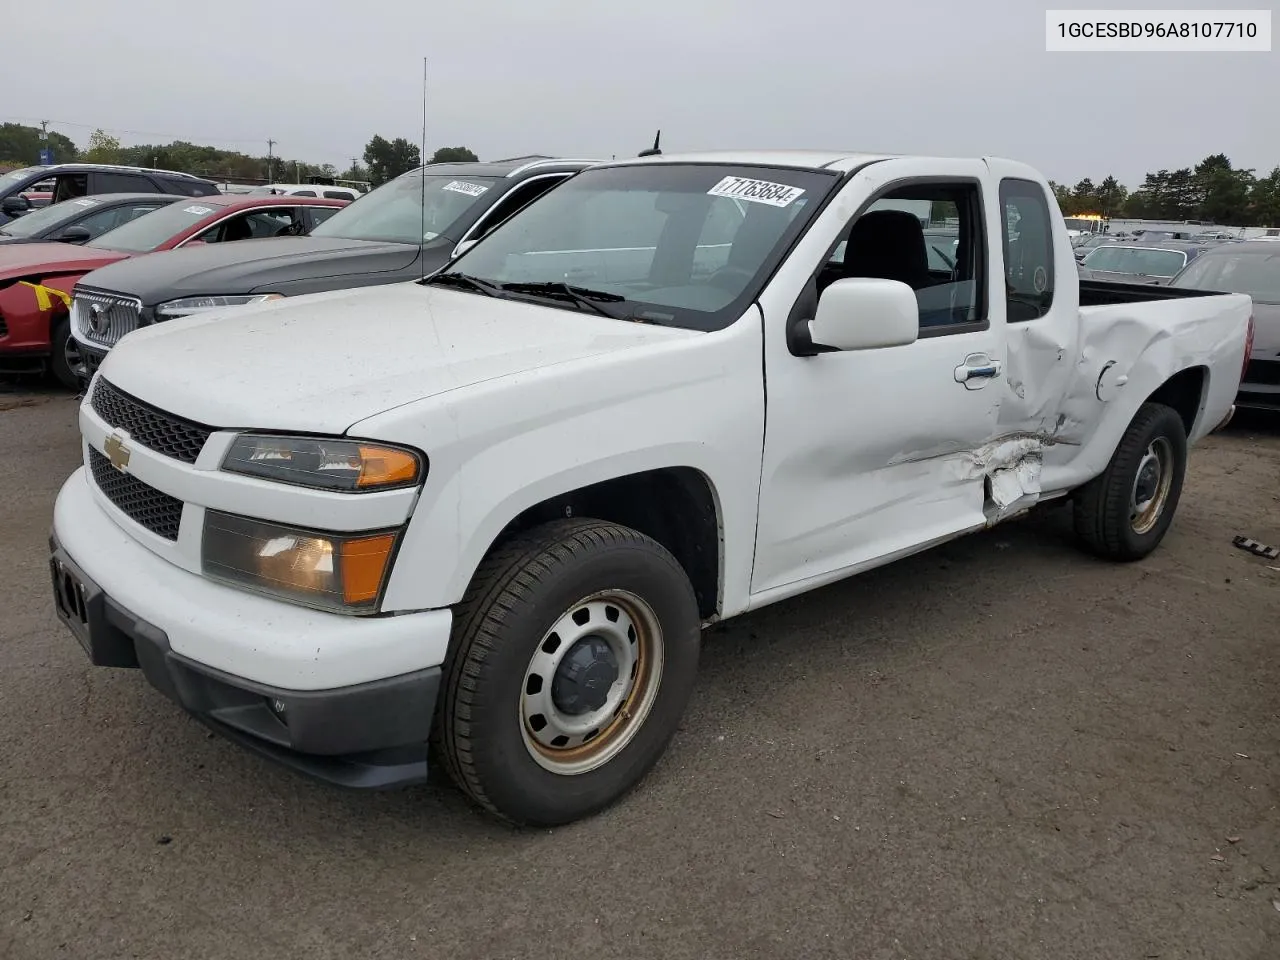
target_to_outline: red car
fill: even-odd
[[[69,307],[73,285],[87,273],[131,256],[198,244],[306,234],[350,201],[292,196],[219,195],[195,197],[169,204],[78,246],[58,242],[0,245],[0,373],[27,372],[49,369],[64,386],[78,388],[79,351],[69,329]]]

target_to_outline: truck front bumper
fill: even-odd
[[[311,688],[308,678],[332,677],[334,667],[281,659],[305,648],[314,659],[328,653],[341,661],[363,648],[375,661],[386,646],[433,646],[424,642],[452,625],[449,610],[382,618],[358,618],[319,613],[222,587],[171,565],[128,537],[93,501],[78,470],[60,493],[50,540],[50,574],[56,614],[77,639],[94,665],[138,668],[155,688],[225,737],[296,770],[340,786],[386,789],[427,779],[427,747],[441,676],[439,665],[426,665],[384,677],[363,676],[349,686]],[[214,646],[221,633],[246,667],[234,672],[202,662],[190,653],[203,648],[224,658],[228,650]],[[272,679],[298,677],[297,685],[284,685]],[[260,678],[246,677],[256,662]]]

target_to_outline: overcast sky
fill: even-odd
[[[428,148],[465,144],[485,159],[532,153],[593,157],[635,154],[662,128],[664,150],[803,147],[955,155],[994,154],[1025,160],[1060,182],[1113,174],[1132,187],[1151,169],[1187,166],[1216,151],[1263,174],[1280,163],[1279,54],[1097,54],[1044,52],[1044,7],[1010,0],[897,0],[859,4],[843,0],[466,0],[382,3],[220,0],[210,3],[139,0],[44,0],[5,4],[0,74],[0,121],[46,119],[82,146],[96,125],[131,143],[187,139],[263,155],[272,137],[277,155],[346,167],[373,134],[420,140],[422,57],[428,58]],[[1251,4],[1199,0],[1199,8],[1237,8]]]

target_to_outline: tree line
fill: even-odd
[[[421,165],[421,149],[404,138],[387,139],[375,134],[364,148],[363,163],[356,157],[347,169],[277,156],[255,155],[182,141],[124,147],[117,138],[100,129],[91,132],[83,151],[66,135],[50,131],[42,141],[40,128],[14,123],[0,125],[0,166],[25,166],[38,164],[42,147],[51,148],[56,162],[108,163],[182,171],[213,180],[259,180],[263,182],[305,182],[312,176],[370,182],[374,187]],[[441,147],[434,152],[430,162],[478,161],[478,156],[466,147]]]
[[[345,169],[275,156],[257,156],[181,141],[163,145],[122,146],[119,140],[99,129],[92,133],[83,152],[65,135],[51,131],[42,142],[39,128],[13,123],[0,124],[0,163],[21,166],[37,163],[42,145],[49,145],[57,162],[74,161],[112,163],[177,170],[212,179],[302,182],[313,176],[368,182],[375,187],[421,164],[421,148],[405,138],[388,139],[375,134],[366,145],[362,156]],[[1112,175],[1096,183],[1087,177],[1071,187],[1049,181],[1064,215],[1094,213],[1113,218],[1202,221],[1234,226],[1280,226],[1280,165],[1260,178],[1253,169],[1234,168],[1226,154],[1215,154],[1192,167],[1148,173],[1140,186],[1130,191]],[[479,157],[467,147],[445,147],[436,149],[429,162],[477,161]]]
[[[1230,226],[1280,226],[1280,165],[1260,178],[1254,169],[1234,168],[1225,153],[1208,156],[1195,166],[1176,170],[1162,169],[1146,175],[1142,185],[1131,191],[1110,175],[1097,184],[1087,177],[1072,187],[1050,182],[1064,215],[1094,213],[1113,218],[1168,220],[1196,220]]]

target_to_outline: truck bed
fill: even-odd
[[[1171,299],[1222,295],[1218,292],[1158,285],[1139,284],[1081,279],[1079,283],[1080,291],[1080,306],[1084,307],[1159,301]]]

